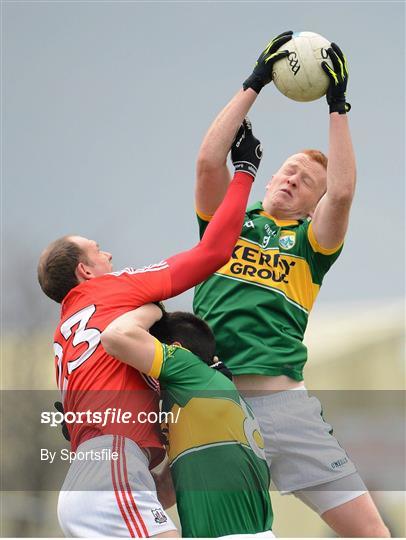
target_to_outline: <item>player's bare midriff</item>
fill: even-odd
[[[233,381],[241,394],[247,396],[255,396],[264,395],[270,392],[274,392],[290,390],[304,387],[304,381],[296,381],[284,375],[276,376],[252,375],[238,375],[233,377]]]

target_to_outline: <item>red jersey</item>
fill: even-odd
[[[131,439],[141,447],[155,449],[153,461],[158,461],[158,453],[163,455],[159,425],[145,420],[145,414],[139,422],[137,414],[141,411],[147,413],[153,411],[158,412],[158,400],[157,385],[152,389],[145,376],[130,366],[107,354],[100,343],[101,332],[117,317],[146,303],[158,301],[171,295],[171,279],[168,263],[165,261],[140,270],[129,269],[102,276],[83,282],[71,290],[63,300],[60,323],[56,331],[54,344],[56,372],[58,386],[63,394],[65,412],[107,411],[107,409],[131,413],[131,420],[127,423],[118,422],[110,416],[105,426],[102,422],[87,421],[82,415],[80,421],[68,424],[73,451],[82,442],[96,436],[108,434],[123,435]]]
[[[145,414],[158,412],[158,395],[137,370],[107,354],[101,344],[101,332],[117,317],[146,303],[158,301],[177,295],[205,280],[227,262],[232,253],[244,220],[244,212],[252,182],[250,174],[241,171],[236,172],[223,201],[210,222],[201,241],[192,249],[173,256],[162,262],[139,270],[127,269],[87,280],[74,287],[66,296],[62,303],[61,321],[56,331],[54,344],[58,385],[62,392],[65,412],[76,415],[76,422],[67,421],[73,451],[82,442],[93,437],[105,434],[122,435],[131,439],[141,447],[155,449],[155,454],[163,455],[159,426],[145,420]],[[104,413],[118,409],[131,414],[131,420],[126,424],[111,416],[107,422],[95,422],[95,416],[90,422],[82,416],[87,412]],[[143,413],[142,419],[137,415]]]

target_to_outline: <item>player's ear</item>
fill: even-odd
[[[218,356],[214,355],[212,360],[212,364],[217,364],[215,363],[219,362],[219,360]]]
[[[180,342],[176,341],[171,344],[179,347],[182,347],[182,344]]]
[[[91,273],[90,267],[82,262],[80,262],[77,266],[75,271],[75,275],[78,280],[79,283],[90,279],[94,277],[92,271]]]

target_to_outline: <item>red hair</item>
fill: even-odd
[[[327,156],[322,152],[318,150],[312,149],[306,149],[299,152],[304,154],[310,158],[311,160],[315,161],[323,166],[323,168],[327,170],[327,166],[328,160]]]

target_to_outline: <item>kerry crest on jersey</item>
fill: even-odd
[[[279,238],[279,246],[287,250],[292,249],[296,242],[296,235],[295,231],[281,231]]]

